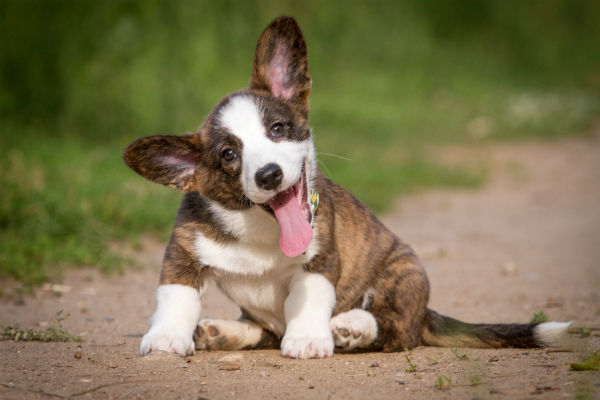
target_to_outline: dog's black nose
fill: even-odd
[[[279,165],[273,163],[269,163],[257,171],[255,175],[255,181],[257,186],[265,190],[273,190],[277,188],[281,183],[283,176],[283,172]]]

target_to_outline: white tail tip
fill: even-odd
[[[537,343],[541,346],[556,346],[560,344],[561,340],[568,329],[572,322],[544,322],[534,327],[533,331],[534,337]]]

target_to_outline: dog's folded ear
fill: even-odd
[[[256,49],[251,80],[251,89],[266,90],[276,97],[286,101],[291,101],[307,118],[309,107],[309,97],[312,85],[312,81],[309,72],[307,46],[299,26],[292,17],[283,16],[276,19],[266,28],[259,39]]]
[[[172,135],[157,135],[141,138],[130,144],[126,149],[124,155],[124,161],[131,169],[140,175],[154,182],[159,183],[184,192],[189,192],[195,190],[196,183],[195,172],[201,162],[201,147],[196,133],[178,136]]]

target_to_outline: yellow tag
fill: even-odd
[[[314,216],[316,213],[318,208],[319,200],[319,195],[317,191],[313,189],[311,191],[311,196],[309,204],[311,213]]]

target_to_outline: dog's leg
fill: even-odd
[[[200,291],[192,287],[180,284],[165,284],[159,286],[157,290],[157,308],[151,319],[151,326],[148,332],[144,335],[140,347],[140,353],[144,355],[152,351],[164,351],[177,353],[183,356],[194,353],[194,343],[192,337],[199,320],[201,308],[200,300],[203,289]]]
[[[196,349],[203,350],[231,350],[275,348],[279,345],[279,341],[274,334],[264,329],[257,324],[249,320],[241,319],[236,321],[232,320],[224,320],[202,319],[198,325],[194,337]]]
[[[330,322],[330,328],[333,335],[335,346],[344,350],[352,350],[358,348],[366,348],[377,338],[377,323],[374,316],[369,312],[362,309],[353,309],[347,312],[341,313],[333,317]]]
[[[399,255],[380,275],[374,287],[372,303],[367,309],[373,314],[377,323],[378,331],[377,338],[368,349],[375,350],[381,350],[385,352],[401,351],[413,348],[420,344],[421,335],[429,294],[429,284],[424,269],[415,256]]]
[[[321,358],[333,356],[334,343],[329,326],[332,311],[335,305],[335,290],[332,284],[321,274],[311,273],[300,271],[291,279],[289,294],[284,305],[284,310],[287,327],[281,344],[282,356],[294,358]]]

